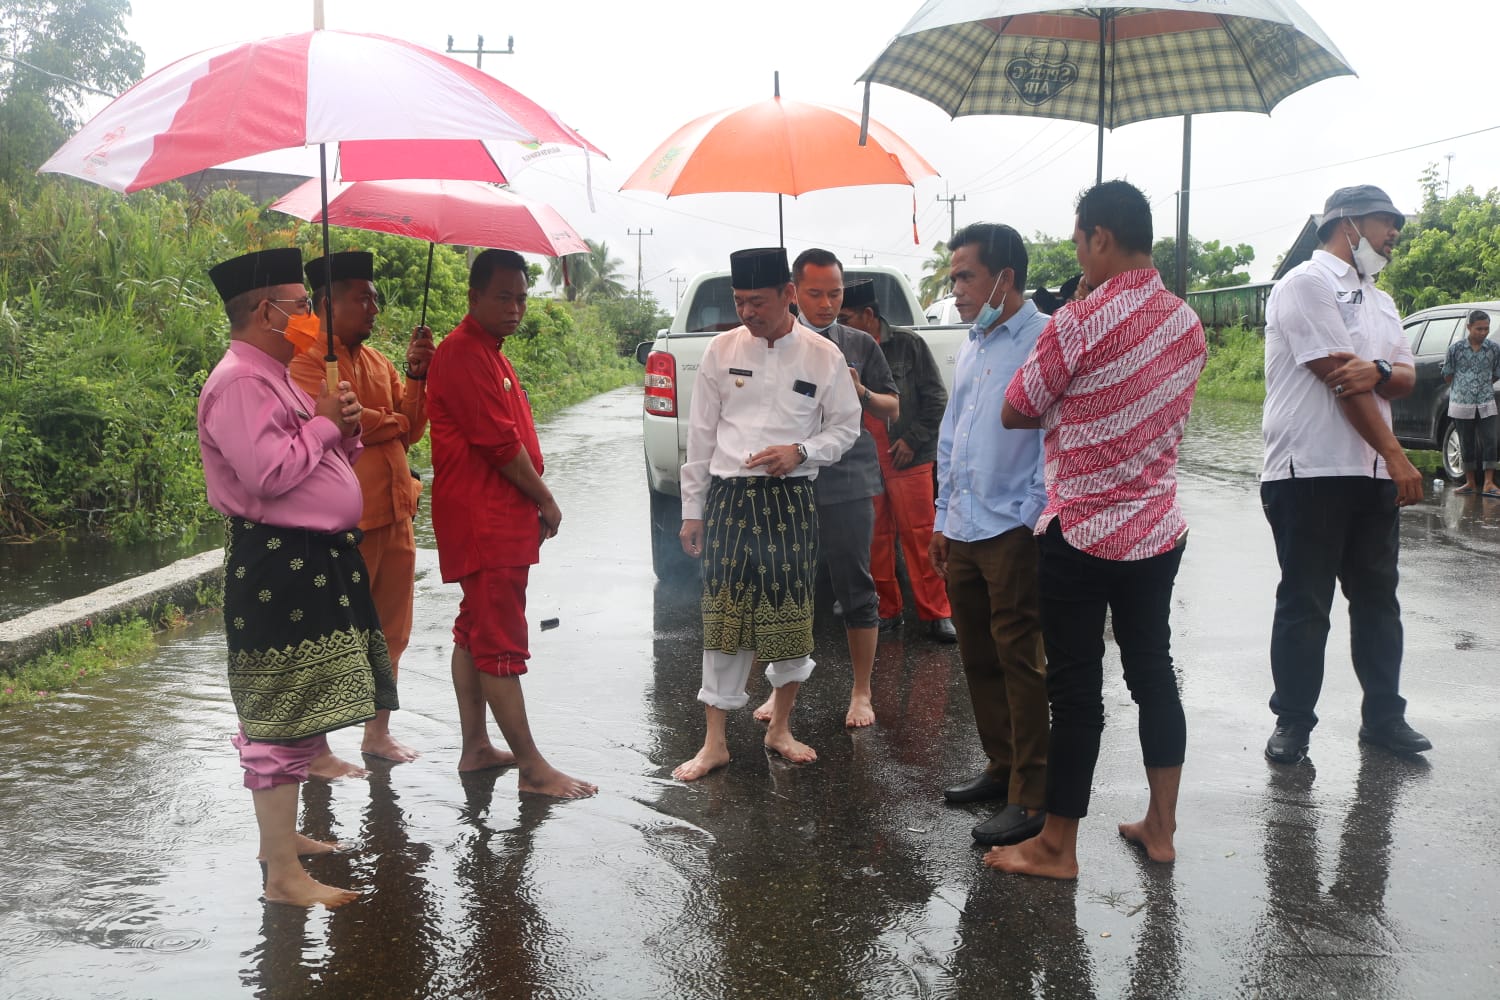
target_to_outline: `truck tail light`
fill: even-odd
[[[644,381],[644,406],[647,413],[667,417],[677,417],[676,370],[675,359],[669,352],[653,351],[648,356]]]

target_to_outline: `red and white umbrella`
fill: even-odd
[[[183,58],[136,83],[81,129],[43,164],[39,171],[69,174],[125,193],[259,154],[345,140],[513,140],[581,145],[584,140],[544,108],[486,74],[435,51],[390,37],[321,30],[214,48]],[[425,176],[442,169],[442,160],[426,159]]]
[[[327,181],[326,143],[348,140],[506,139],[574,145],[582,140],[544,108],[481,71],[433,51],[390,37],[328,30],[319,30],[212,48],[180,60],[139,81],[85,125],[41,166],[40,171],[72,175],[125,193],[257,155],[318,145],[319,175]],[[330,323],[327,357],[330,383],[337,378]],[[425,177],[442,173],[441,160],[424,164]],[[327,221],[323,223],[324,256],[328,253]]]
[[[308,221],[376,231],[429,241],[428,278],[430,282],[432,246],[437,243],[502,248],[557,257],[575,253],[588,254],[589,248],[582,236],[551,207],[488,184],[466,181],[436,180],[340,182],[329,186],[325,213],[318,181],[309,181],[272,204],[271,208]],[[425,326],[426,294],[424,289],[423,322]]]

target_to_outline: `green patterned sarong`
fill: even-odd
[[[357,546],[362,534],[356,529],[332,535],[267,525],[236,518],[226,518],[224,619],[229,651],[229,685],[241,726],[249,739],[265,742],[293,741],[368,721],[378,710],[398,708],[395,680],[385,639],[370,595],[368,571]]]
[[[757,661],[770,662],[809,655],[813,648],[812,625],[818,530],[814,483],[806,477],[713,478],[705,500],[702,611],[705,649],[734,654],[743,649],[754,650]]]

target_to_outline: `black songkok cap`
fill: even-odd
[[[749,290],[783,286],[792,280],[785,249],[781,247],[747,249],[734,252],[730,255],[731,287],[737,290]]]
[[[250,253],[215,265],[208,273],[222,299],[226,302],[244,293],[263,288],[284,285],[303,285],[301,251],[296,248],[280,248]]]
[[[323,287],[325,275],[325,259],[331,264],[333,281],[354,280],[373,281],[373,253],[358,251],[345,251],[331,254],[326,258],[321,257],[308,263],[305,268],[308,282],[315,293]]]
[[[842,307],[852,312],[861,310],[876,305],[875,282],[870,277],[846,282],[843,290]]]

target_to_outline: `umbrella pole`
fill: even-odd
[[[324,284],[327,306],[327,352],[325,356],[325,373],[328,393],[336,394],[339,381],[337,359],[334,347],[334,313],[328,214],[328,197],[326,145],[320,142],[320,176],[323,262],[324,266]]]
[[[1191,115],[1185,115],[1183,125],[1182,171],[1179,199],[1176,244],[1175,276],[1176,294],[1185,299],[1188,281],[1189,223]]]
[[[1099,17],[1099,75],[1098,98],[1098,128],[1096,170],[1096,185],[1102,183],[1105,126],[1106,118],[1106,50],[1108,27],[1108,13],[1100,12]]]
[[[430,281],[435,249],[435,243],[429,241],[429,252],[424,283],[424,293],[419,326],[426,328],[426,318],[428,299],[430,288]]]
[[[778,208],[778,234],[779,246],[785,248],[783,213],[783,196],[779,192],[777,196]]]

